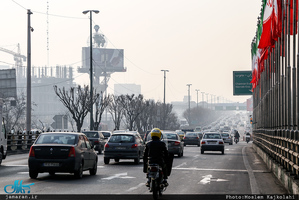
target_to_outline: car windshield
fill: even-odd
[[[132,135],[112,135],[109,140],[110,143],[133,143],[134,141],[134,136]]]
[[[76,141],[76,137],[75,135],[65,134],[66,135],[58,134],[43,134],[45,135],[40,135],[36,142],[36,144],[67,144],[74,145]]]
[[[190,133],[186,133],[186,136],[197,136],[197,134],[192,132],[188,132]]]
[[[229,134],[221,134],[223,138],[224,137],[229,137]]]
[[[204,137],[204,139],[221,139],[221,138],[220,134],[205,134]]]
[[[99,136],[98,137],[98,132],[82,132],[89,138],[98,138]]]
[[[167,136],[167,139],[172,139],[177,140],[178,139],[177,134],[166,133],[165,135]]]

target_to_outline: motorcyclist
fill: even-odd
[[[168,173],[167,172],[166,161],[168,158],[168,151],[165,143],[161,141],[161,137],[162,133],[160,129],[158,128],[153,128],[150,133],[152,140],[146,144],[146,146],[144,152],[143,161],[144,165],[143,172],[148,173],[147,172],[148,164],[155,163],[159,164],[162,168],[163,174],[163,184],[168,187],[167,178]],[[149,178],[145,186],[149,187],[150,182]],[[147,178],[148,178],[148,174],[147,174]]]
[[[236,129],[235,136],[235,140],[236,138],[239,142],[240,135],[238,131]]]
[[[251,136],[249,132],[248,131],[245,135],[247,141],[247,137],[249,140],[250,141]]]

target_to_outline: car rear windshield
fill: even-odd
[[[186,136],[197,136],[197,134],[192,132],[188,132],[190,133],[186,133]]]
[[[229,134],[221,134],[223,138],[224,137],[229,137]]]
[[[103,132],[101,133],[105,136],[103,137],[110,137],[110,133],[108,132]]]
[[[98,132],[82,132],[89,138],[98,138],[99,136],[98,137]]]
[[[74,145],[76,141],[76,135],[70,135],[52,134],[46,134],[44,135],[40,135],[37,141],[36,140],[36,144],[67,144]]]
[[[204,137],[204,139],[221,139],[221,138],[220,134],[205,134]]]
[[[135,142],[134,137],[133,135],[112,135],[109,140],[110,143],[131,143]]]
[[[178,138],[177,134],[166,134],[168,140],[169,139],[178,140]]]

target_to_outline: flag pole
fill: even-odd
[[[292,119],[291,121],[292,114],[292,110],[291,99],[292,101],[291,92],[291,75],[290,56],[290,21],[291,17],[290,8],[290,0],[287,0],[287,45],[287,55],[286,70],[287,74],[286,81],[287,102],[287,126],[288,130],[290,130],[292,126]]]
[[[293,0],[293,68],[292,72],[293,76],[292,78],[293,84],[292,83],[293,93],[293,104],[292,102],[293,108],[293,130],[297,129],[297,121],[296,116],[297,118],[296,107],[296,90],[297,92],[296,83],[296,6],[297,8],[296,2],[297,1]]]

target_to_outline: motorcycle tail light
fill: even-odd
[[[156,167],[150,167],[150,171],[153,172],[157,172],[158,170],[158,168]]]

